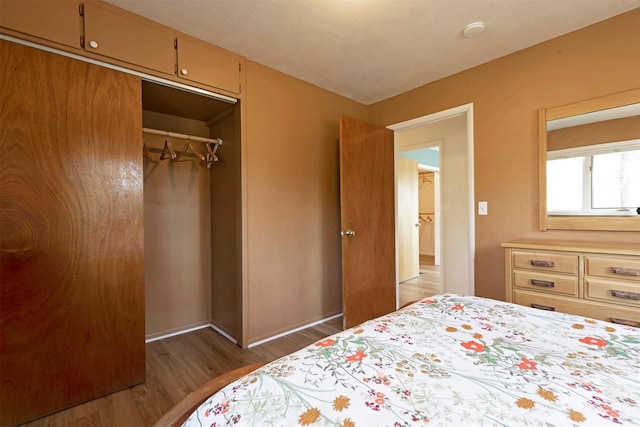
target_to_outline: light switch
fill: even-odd
[[[488,205],[487,201],[479,201],[478,204],[478,215],[488,215]]]

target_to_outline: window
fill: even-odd
[[[561,215],[635,215],[640,203],[640,140],[633,140],[547,152],[547,209],[550,214]]]

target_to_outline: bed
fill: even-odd
[[[397,311],[336,334],[289,355],[260,367],[252,366],[215,380],[159,421],[157,425],[214,426],[345,426],[579,426],[640,425],[640,329],[556,312],[549,312],[478,297],[442,295],[425,299]]]

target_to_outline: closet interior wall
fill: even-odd
[[[223,174],[216,174],[216,170],[227,162],[228,148],[225,140],[216,153],[220,161],[212,163],[210,168],[193,154],[188,153],[177,161],[160,158],[165,145],[170,144],[176,153],[180,153],[188,142],[196,152],[206,156],[205,143],[175,137],[144,133],[143,137],[147,152],[144,161],[145,300],[146,316],[146,339],[152,339],[212,323],[212,289],[219,288],[220,272],[212,273],[212,268],[225,270],[225,265],[213,267],[212,260],[225,250],[217,239],[212,238],[212,223],[218,216],[217,211],[226,209],[217,192],[219,188],[233,187],[235,183]],[[145,81],[142,88],[143,106],[143,127],[201,137],[219,137],[209,122],[234,105],[222,101]],[[224,307],[235,307],[235,297],[218,304]],[[232,128],[227,134],[230,138],[234,133]],[[232,256],[230,263],[236,263]],[[236,286],[232,280],[230,287]]]
[[[241,221],[241,149],[240,130],[240,102],[226,109],[213,119],[209,121],[211,134],[221,138],[224,142],[220,149],[219,162],[213,166],[210,174],[212,195],[211,226],[212,248],[211,260],[212,288],[211,309],[213,326],[240,344],[241,340],[242,310],[242,251],[241,238],[242,234]]]

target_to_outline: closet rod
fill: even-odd
[[[178,133],[166,131],[147,128],[143,128],[143,132],[153,134],[167,136],[176,138],[187,139],[193,141],[197,141],[207,143],[214,143],[222,145],[222,140],[219,138],[207,138]]]

